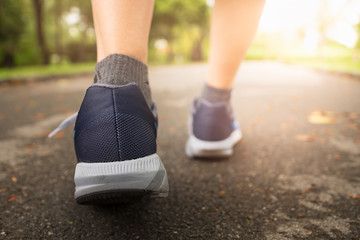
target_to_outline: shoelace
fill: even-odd
[[[78,114],[78,112],[75,113],[68,117],[59,124],[58,127],[53,130],[48,136],[50,138],[51,138],[59,132],[64,129],[70,124],[73,122],[75,122]]]

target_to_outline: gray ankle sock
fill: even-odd
[[[224,89],[214,88],[210,86],[207,84],[205,84],[202,91],[200,98],[201,98],[210,102],[216,103],[217,102],[229,102],[231,97],[231,93],[232,89]]]
[[[104,59],[97,63],[95,67],[95,74],[94,83],[100,83],[114,85],[125,85],[130,83],[134,83],[138,85],[143,94],[146,101],[150,109],[152,108],[152,103],[151,92],[148,79],[148,69],[146,65],[140,61],[134,58],[127,55],[119,54],[113,54],[108,56]]]

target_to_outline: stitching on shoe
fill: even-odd
[[[112,93],[113,107],[115,119],[115,123],[116,133],[117,141],[118,151],[119,161],[123,160],[122,159],[122,156],[120,147],[119,132],[119,127],[118,122],[116,109],[115,104],[115,98],[114,89],[112,89]]]

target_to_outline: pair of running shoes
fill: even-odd
[[[74,179],[75,183],[75,198],[78,204],[113,204],[144,196],[157,197],[167,197],[169,190],[167,172],[160,158],[156,152],[157,148],[156,143],[158,124],[158,118],[155,103],[149,108],[141,91],[135,83],[122,86],[117,86],[101,84],[93,84],[87,90],[79,111],[61,124],[58,128],[48,136],[52,136],[65,127],[72,121],[76,121],[74,131],[74,139],[77,162]],[[232,155],[234,145],[241,139],[242,135],[238,125],[235,121],[230,104],[226,102],[214,103],[199,98],[194,100],[189,119],[189,138],[186,144],[186,154],[190,157],[212,158],[217,157],[228,157]]]

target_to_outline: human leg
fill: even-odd
[[[210,36],[210,45],[209,70],[206,83],[213,88],[228,89],[232,88],[235,75],[240,63],[243,59],[256,31],[265,0],[221,0],[215,2],[212,14]]]
[[[92,0],[93,13],[97,44],[98,63],[95,70],[95,83],[102,83],[114,85],[123,85],[135,82],[142,92],[150,109],[152,105],[151,93],[148,79],[146,62],[147,58],[148,40],[154,3],[154,0],[120,0],[109,0],[105,1],[97,0]]]
[[[215,2],[212,15],[211,26],[210,47],[209,70],[206,82],[203,88],[200,98],[196,99],[193,104],[190,125],[190,136],[186,144],[186,152],[189,157],[225,157],[230,156],[233,152],[233,146],[242,138],[242,134],[236,122],[229,102],[231,97],[231,92],[235,75],[239,65],[244,57],[253,37],[263,8],[264,0],[221,0]]]
[[[148,194],[153,197],[166,197],[168,192],[167,173],[159,157],[156,153],[157,117],[156,108],[151,99],[150,89],[148,81],[146,61],[147,55],[147,44],[154,1],[144,0],[105,0],[107,1],[93,0],[93,12],[98,48],[98,62],[95,68],[95,83],[87,90],[76,120],[74,135],[75,148],[78,161],[75,172],[75,198],[79,204],[98,203],[102,204],[120,202],[127,199]]]
[[[112,54],[123,54],[128,55],[146,64],[147,60],[148,39],[150,28],[154,4],[154,0],[105,0],[92,0],[93,14],[96,34],[97,46],[98,62]]]

